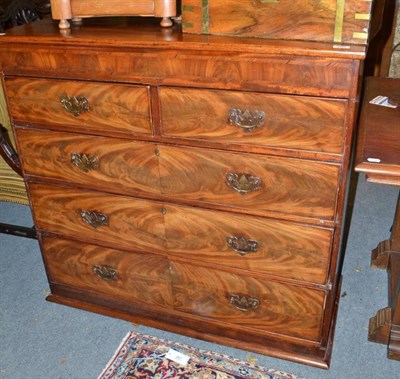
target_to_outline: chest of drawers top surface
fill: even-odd
[[[167,30],[141,21],[118,19],[106,19],[102,21],[86,20],[84,27],[61,31],[53,21],[47,20],[10,30],[5,36],[0,37],[1,69],[7,74],[38,76],[111,81],[225,89],[260,91],[341,97],[354,97],[356,92],[353,87],[352,78],[357,69],[354,62],[363,59],[365,55],[365,46],[299,41],[270,40],[253,38],[191,35],[182,34],[179,25]]]
[[[46,19],[31,24],[9,29],[5,35],[1,37],[1,41],[12,42],[55,44],[61,43],[66,47],[72,45],[90,46],[90,45],[115,47],[144,48],[144,47],[155,48],[204,50],[211,51],[229,51],[253,53],[270,53],[335,57],[363,58],[366,51],[366,46],[362,44],[336,44],[327,42],[296,40],[262,39],[258,38],[244,37],[188,34],[182,33],[180,24],[176,24],[170,28],[160,28],[156,21],[148,19],[119,17],[121,18],[84,19],[84,25],[65,30],[59,30],[55,21]]]

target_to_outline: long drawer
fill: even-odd
[[[29,123],[45,123],[51,125],[58,125],[67,129],[71,127],[88,132],[115,132],[127,134],[151,134],[152,130],[150,107],[149,88],[145,86],[125,85],[89,82],[69,81],[22,78],[6,78],[6,86],[11,116],[20,122]]]
[[[138,193],[164,194],[188,201],[197,201],[260,212],[276,212],[332,220],[335,212],[339,166],[334,164],[251,154],[228,153],[223,151],[152,144],[148,143],[49,131],[42,131],[20,128],[16,130],[24,170],[26,174],[44,177],[73,183],[81,186],[94,187],[115,192],[120,191]]]
[[[148,254],[142,254],[128,253],[113,249],[71,241],[50,236],[43,236],[42,241],[42,250],[49,278],[51,283],[62,284],[81,289],[106,294],[118,299],[140,302],[168,307],[172,304],[169,274],[169,264],[167,260],[161,257]]]
[[[265,218],[241,215],[166,204],[165,209],[166,244],[168,252],[172,256],[188,259],[194,262],[205,262],[213,267],[223,266],[245,270],[253,272],[295,279],[318,284],[325,284],[330,260],[330,255],[333,231],[329,229],[325,229]]]
[[[332,220],[335,213],[339,172],[339,165],[284,158],[247,154],[230,153],[214,150],[168,146],[159,146],[160,176],[161,189],[164,194],[193,201],[197,201],[223,205],[233,209],[240,208],[250,211],[267,211]]]
[[[145,250],[182,258],[194,262],[202,262],[214,267],[222,266],[319,284],[325,284],[330,260],[330,252],[332,237],[332,230],[258,217],[240,215],[164,203],[103,193],[73,189],[59,186],[31,183],[29,187],[37,227],[42,230],[103,244],[119,246],[131,250]]]
[[[316,341],[320,339],[325,298],[325,292],[269,281],[260,280],[253,278],[181,263],[171,262],[173,300],[175,309],[184,312],[201,316],[218,321],[242,332],[247,331],[260,333],[269,332],[300,338],[305,340]]]
[[[341,154],[343,149],[344,129],[344,122],[347,102],[343,100],[332,100],[319,98],[231,91],[220,91],[196,89],[168,88],[159,88],[163,135],[194,140],[204,140],[227,144],[275,148]]]
[[[40,229],[73,237],[78,237],[95,242],[110,244],[131,249],[163,252],[165,243],[165,231],[162,211],[162,207],[159,203],[150,201],[89,191],[84,191],[57,186],[30,183],[29,188],[35,221],[35,225]]]
[[[262,334],[276,333],[315,342],[319,341],[325,295],[323,291],[314,290],[272,281],[266,281],[215,270],[169,261],[161,257],[148,254],[129,253],[90,244],[86,244],[51,236],[42,236],[42,249],[50,282],[97,293],[102,293],[123,300],[157,305],[169,308],[173,307],[176,311],[203,316],[242,332]]]
[[[26,174],[56,179],[94,188],[115,191],[122,187],[127,191],[133,192],[142,191],[159,194],[158,164],[154,145],[127,140],[88,136],[70,133],[24,129],[18,128],[17,133],[17,139],[24,170]]]

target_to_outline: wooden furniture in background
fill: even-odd
[[[366,174],[368,182],[400,186],[400,79],[371,77],[367,79],[361,115],[355,171]],[[377,268],[387,269],[389,282],[389,306],[378,311],[376,315],[370,319],[369,330],[369,341],[388,344],[388,358],[400,360],[400,197],[399,197],[390,239],[383,241],[372,251],[371,266]],[[396,109],[370,104],[369,101],[380,95],[389,97],[393,103],[398,105]]]
[[[51,20],[12,30],[0,39],[0,57],[8,103],[51,290],[48,300],[244,349],[325,368],[329,367],[340,288],[341,248],[351,152],[365,46],[323,43],[183,34],[178,26],[164,30],[150,19],[93,19],[80,28],[71,28],[67,38]]]
[[[378,3],[383,3],[382,12],[384,22],[381,22],[381,26],[375,37],[371,36],[372,38],[369,45],[367,56],[364,69],[364,76],[374,76],[385,77],[389,76],[389,73],[393,51],[394,40],[398,16],[399,6],[399,2],[396,0],[377,0]],[[370,26],[373,27],[374,23]]]
[[[183,31],[187,33],[194,33],[256,37],[282,39],[311,40],[315,41],[351,44],[366,44],[368,39],[368,31],[370,26],[372,5],[380,7],[383,0],[370,1],[350,0],[331,0],[325,1],[303,0],[298,4],[294,4],[292,0],[262,0],[254,1],[232,0],[182,0],[182,20]]]
[[[176,9],[176,0],[138,0],[132,1],[110,0],[103,1],[95,0],[51,0],[52,19],[60,20],[59,25],[60,29],[66,29],[70,28],[70,24],[67,19],[71,19],[76,23],[81,23],[82,18],[92,17],[127,16],[145,16],[162,17],[160,24],[163,28],[172,26],[172,22],[171,17],[177,16]]]

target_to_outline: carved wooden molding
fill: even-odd
[[[391,245],[390,240],[384,240],[379,243],[376,248],[372,250],[371,255],[371,268],[387,269],[389,255],[391,251]]]
[[[389,343],[389,338],[391,323],[391,307],[387,307],[382,309],[378,310],[377,314],[369,320],[369,330],[368,341],[385,344]]]

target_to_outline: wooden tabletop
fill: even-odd
[[[366,82],[360,120],[357,152],[355,164],[355,171],[363,173],[367,175],[367,180],[372,182],[396,185],[400,185],[400,79],[390,78],[368,77]],[[390,103],[397,105],[397,109],[369,103],[377,96],[384,96],[389,98]]]

